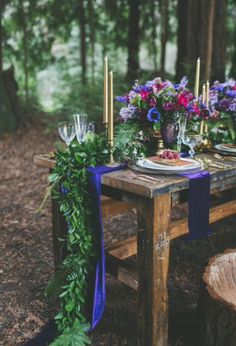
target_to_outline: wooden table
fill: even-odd
[[[117,278],[138,291],[138,319],[137,346],[168,346],[168,297],[167,286],[169,263],[170,240],[188,233],[188,218],[172,222],[170,218],[172,207],[183,200],[189,187],[189,180],[183,177],[175,176],[155,175],[155,180],[144,180],[138,177],[134,178],[134,173],[129,170],[121,170],[104,175],[102,180],[103,194],[119,200],[135,203],[137,207],[137,237],[133,237],[112,246],[107,252],[107,264],[108,272],[115,274]],[[236,186],[236,162],[228,161],[232,166],[228,169],[222,170],[213,168],[209,170],[211,174],[211,193],[231,189]],[[236,200],[231,200],[220,204],[210,209],[210,224],[236,213]],[[42,155],[34,158],[36,164],[50,168],[54,168],[55,162]],[[138,271],[134,270],[133,266],[129,264],[128,258],[137,254],[138,264]],[[209,153],[210,158],[214,157]]]

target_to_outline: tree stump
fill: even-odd
[[[200,296],[198,321],[200,326],[198,345],[205,346],[236,346],[236,249],[232,250],[228,250],[222,254],[212,257],[203,275],[203,283]]]

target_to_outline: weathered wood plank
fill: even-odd
[[[118,201],[107,197],[105,199],[103,195],[101,199],[102,205],[102,213],[103,217],[113,216],[115,215],[122,214],[131,210],[135,207],[133,206],[135,205],[127,203]]]
[[[111,255],[121,260],[125,259],[134,255],[136,255],[137,251],[137,237],[136,236],[117,242],[107,248],[107,252]]]
[[[170,194],[158,196],[155,200],[142,198],[138,199],[137,203],[138,217],[138,229],[137,233],[138,245],[138,263],[139,273],[138,296],[138,335],[137,346],[167,346],[168,342],[168,302],[167,281],[169,261],[169,226],[171,202],[171,198]]]
[[[106,256],[106,271],[113,276],[115,276],[118,280],[132,288],[136,290],[138,289],[138,275],[137,270],[134,265],[128,262],[129,261],[120,260],[108,254]]]
[[[105,174],[102,179],[103,185],[125,192],[134,193],[132,194],[150,198],[154,198],[159,195],[168,193],[172,193],[187,189],[189,186],[189,179],[175,175],[155,175],[156,183],[152,180],[148,181],[141,180],[134,178],[134,172],[127,169],[125,170],[121,170]],[[236,162],[230,162],[231,167],[227,169],[220,169],[210,168],[208,169],[211,175],[211,189],[225,189],[236,184]],[[50,159],[45,155],[38,155],[34,157],[34,162],[39,165],[50,168],[55,165],[55,160]],[[214,160],[213,154],[204,154],[204,156]]]
[[[107,248],[107,252],[113,256],[121,260],[128,258],[137,254],[137,237],[136,236],[114,243],[111,247]],[[214,207],[210,209],[210,223],[213,223],[225,218],[236,214],[236,200],[232,200],[234,201],[227,202],[221,205]],[[188,233],[188,218],[183,218],[185,219],[178,220],[170,223],[170,240],[172,240]]]

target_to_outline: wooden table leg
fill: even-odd
[[[154,199],[149,199],[141,198],[137,201],[138,217],[138,256],[139,274],[138,297],[138,346],[168,346],[168,299],[167,284],[169,260],[169,228],[171,204],[171,196],[168,194],[159,196]]]

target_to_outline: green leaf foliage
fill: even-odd
[[[52,344],[53,346],[58,345],[68,346],[73,345],[86,345],[90,343],[89,338],[85,335],[90,326],[84,323],[87,321],[86,308],[89,302],[89,283],[93,274],[97,251],[97,240],[94,236],[92,220],[91,219],[91,204],[90,197],[88,193],[88,174],[87,167],[101,165],[107,162],[109,158],[109,148],[105,137],[98,137],[97,135],[87,138],[86,142],[80,144],[76,142],[72,143],[65,152],[57,152],[56,157],[56,166],[51,175],[50,180],[53,184],[52,197],[56,199],[59,205],[61,211],[68,225],[68,230],[66,242],[67,252],[67,256],[48,285],[46,291],[48,298],[55,299],[59,299],[61,308],[55,319],[58,326],[59,336]]]

